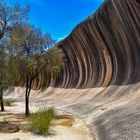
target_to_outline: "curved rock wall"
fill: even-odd
[[[140,0],[106,0],[97,12],[76,27],[69,36],[58,44],[58,47],[62,48],[67,56],[67,59],[64,64],[62,73],[58,79],[52,81],[51,87],[50,87],[43,92],[36,93],[36,91],[32,91],[30,99],[31,103],[45,105],[73,113],[79,116],[88,124],[94,134],[95,133],[97,140],[140,140]],[[23,101],[25,89],[20,87],[18,87],[3,94],[9,98],[14,97],[18,99],[18,101]],[[51,75],[44,73],[42,81],[44,81],[46,76]],[[53,88],[58,87],[60,88]]]
[[[87,88],[103,86],[116,85],[128,84],[133,83],[140,81],[140,0],[106,0],[103,4],[97,11],[97,12],[89,17],[75,28],[69,36],[58,44],[58,47],[62,48],[66,54],[67,58],[60,77],[54,81],[54,82],[51,86],[57,87],[70,88]]]

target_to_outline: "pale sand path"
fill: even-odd
[[[56,125],[51,128],[51,130],[54,135],[46,136],[42,136],[34,134],[30,132],[26,132],[22,131],[22,130],[16,133],[7,134],[3,133],[0,133],[0,140],[11,140],[15,138],[19,138],[21,140],[93,140],[93,139],[90,135],[89,130],[83,121],[76,117],[74,117],[75,119],[75,121],[72,127],[68,126],[69,127],[64,126]],[[18,103],[12,103],[15,105],[11,107],[5,107],[6,111],[7,112],[0,113],[0,121],[14,121],[19,120],[14,118],[17,117],[17,113],[18,115],[18,116],[24,113],[24,102],[20,102]],[[37,107],[36,105],[32,105],[31,107],[31,111],[35,111]],[[57,111],[59,115],[60,114],[68,114],[61,111]],[[23,121],[22,123],[24,123]]]

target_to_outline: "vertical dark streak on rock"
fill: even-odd
[[[135,83],[140,81],[140,0],[106,0],[100,8],[96,12],[96,13],[87,18],[87,19],[78,25],[67,38],[60,42],[57,46],[63,49],[67,57],[67,60],[64,65],[61,73],[59,77],[54,81],[52,86],[56,87],[71,88],[87,88],[98,87],[102,86],[105,87],[111,85],[123,85]]]

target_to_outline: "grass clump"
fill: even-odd
[[[44,107],[40,108],[39,109],[37,112],[38,113],[32,114],[31,115],[29,119],[30,127],[30,131],[31,131],[38,134],[43,134],[43,135],[47,134],[51,125],[51,121],[55,118],[55,112],[53,108],[49,108]]]
[[[12,106],[12,102],[8,100],[4,100],[4,106]]]
[[[0,120],[0,125],[10,124],[9,123],[9,122],[5,120],[1,121]]]

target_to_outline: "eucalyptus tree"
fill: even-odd
[[[27,14],[29,10],[29,6],[27,6],[24,8],[19,5],[21,4],[16,4],[10,5],[6,3],[6,0],[0,0],[0,42],[2,38],[8,34],[11,33],[14,26],[21,24],[27,21]]]
[[[9,56],[8,51],[5,47],[7,41],[8,43],[9,37],[11,37],[11,34],[16,31],[15,28],[15,27],[20,25],[21,24],[25,23],[27,20],[27,14],[29,10],[29,6],[27,6],[24,8],[19,5],[21,4],[16,4],[10,5],[6,3],[6,0],[0,0],[0,99],[1,111],[4,111],[3,98],[3,93],[4,89],[8,88],[9,85],[10,87],[11,82],[11,78],[12,74],[8,71],[13,69],[9,69]],[[12,78],[12,84],[13,82],[14,78],[13,80]]]
[[[15,74],[16,70],[14,66],[14,68],[10,68],[12,67],[12,62],[10,58],[10,56],[6,47],[5,48],[5,44],[3,44],[1,48],[0,46],[0,101],[1,111],[4,111],[4,105],[3,96],[3,92],[9,88],[10,86],[15,85],[16,80],[17,82],[16,77],[18,76],[15,76]]]
[[[5,86],[6,82],[6,79],[8,78],[4,77],[8,74],[7,73],[5,70],[7,70],[7,65],[5,57],[4,49],[2,48],[0,48],[0,99],[1,111],[4,111],[3,94],[3,90]]]
[[[15,30],[19,31],[12,35],[12,42],[16,47],[14,50],[15,56],[17,57],[20,64],[20,68],[18,68],[20,72],[20,78],[21,84],[22,82],[25,87],[26,91],[25,92],[25,114],[27,117],[30,113],[29,108],[29,99],[32,87],[34,86],[39,90],[43,89],[48,86],[50,82],[51,76],[56,76],[56,73],[59,73],[60,70],[63,62],[64,56],[63,52],[57,48],[50,48],[55,42],[51,37],[49,34],[43,35],[42,34],[40,30],[41,29],[35,29],[34,27],[30,26],[20,26]]]

